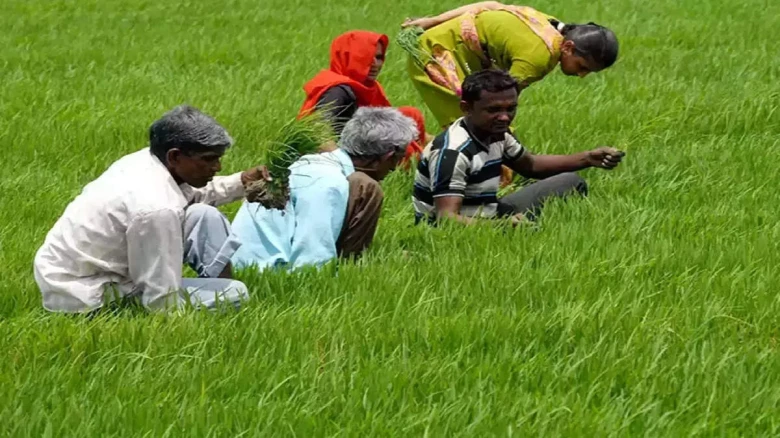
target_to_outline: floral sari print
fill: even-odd
[[[458,75],[455,61],[451,52],[438,45],[434,45],[432,55],[433,61],[429,63],[425,66],[425,72],[434,83],[453,91],[458,96],[462,96],[461,80]]]
[[[498,9],[503,11],[510,12],[525,24],[544,42],[551,54],[557,57],[563,37],[549,22],[546,16],[530,7],[509,5]],[[433,48],[432,61],[427,64],[425,68],[426,73],[433,82],[454,92],[460,97],[462,82],[458,75],[454,58],[451,52],[438,45]],[[476,15],[489,9],[480,8],[464,14],[461,24],[461,38],[464,45],[468,50],[478,56],[482,65],[482,69],[487,69],[496,63],[490,56],[486,47],[481,44],[476,24]],[[468,65],[463,65],[466,75],[470,75],[472,71]]]

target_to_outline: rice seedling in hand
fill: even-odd
[[[267,208],[284,210],[289,194],[289,167],[302,156],[319,152],[322,146],[327,143],[335,141],[335,135],[330,124],[321,113],[315,112],[302,118],[293,119],[282,127],[276,137],[266,148],[263,161],[266,165],[273,181],[256,181],[248,185],[246,189],[246,199],[251,202],[257,202]]]
[[[425,32],[420,26],[410,26],[401,30],[396,37],[396,42],[403,50],[407,52],[418,65],[423,68],[432,60],[431,55],[419,48],[419,37]]]

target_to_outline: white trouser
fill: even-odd
[[[199,274],[199,278],[185,278],[182,282],[183,289],[189,295],[190,301],[196,307],[214,308],[223,303],[229,303],[236,307],[249,297],[247,287],[241,282],[229,279],[215,278],[220,275],[230,261],[231,257],[240,246],[240,242],[232,235],[229,222],[225,216],[214,207],[204,204],[194,204],[186,208],[184,226],[184,262]]]

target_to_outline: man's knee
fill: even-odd
[[[187,207],[185,211],[185,229],[187,233],[192,230],[198,225],[210,227],[213,226],[220,226],[229,229],[229,223],[227,219],[217,208],[207,204],[200,203],[196,203]]]
[[[588,184],[579,174],[572,172],[560,174],[555,177],[558,181],[563,192],[575,192],[583,196],[588,195]]]
[[[202,218],[208,220],[222,219],[224,216],[217,208],[207,204],[201,203],[194,203],[186,208],[185,213],[185,217],[191,217],[194,219],[200,219]]]
[[[231,232],[230,222],[217,208],[204,204],[197,203],[188,207],[185,212],[185,217],[183,241],[183,248],[184,262],[188,264],[202,277],[213,278],[223,276],[232,256],[240,245],[240,241]]]

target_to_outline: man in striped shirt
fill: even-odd
[[[463,83],[461,108],[465,116],[456,121],[426,147],[416,172],[413,199],[417,222],[426,220],[432,223],[442,218],[450,218],[469,225],[479,218],[511,217],[514,223],[536,219],[545,200],[553,196],[562,197],[572,193],[587,194],[587,183],[574,172],[591,167],[612,169],[620,163],[624,153],[611,147],[602,147],[589,151],[568,155],[535,155],[525,149],[508,130],[515,116],[519,89],[517,81],[505,72],[491,69],[481,71],[467,77]],[[502,198],[497,197],[502,163],[521,175],[538,181]]]

